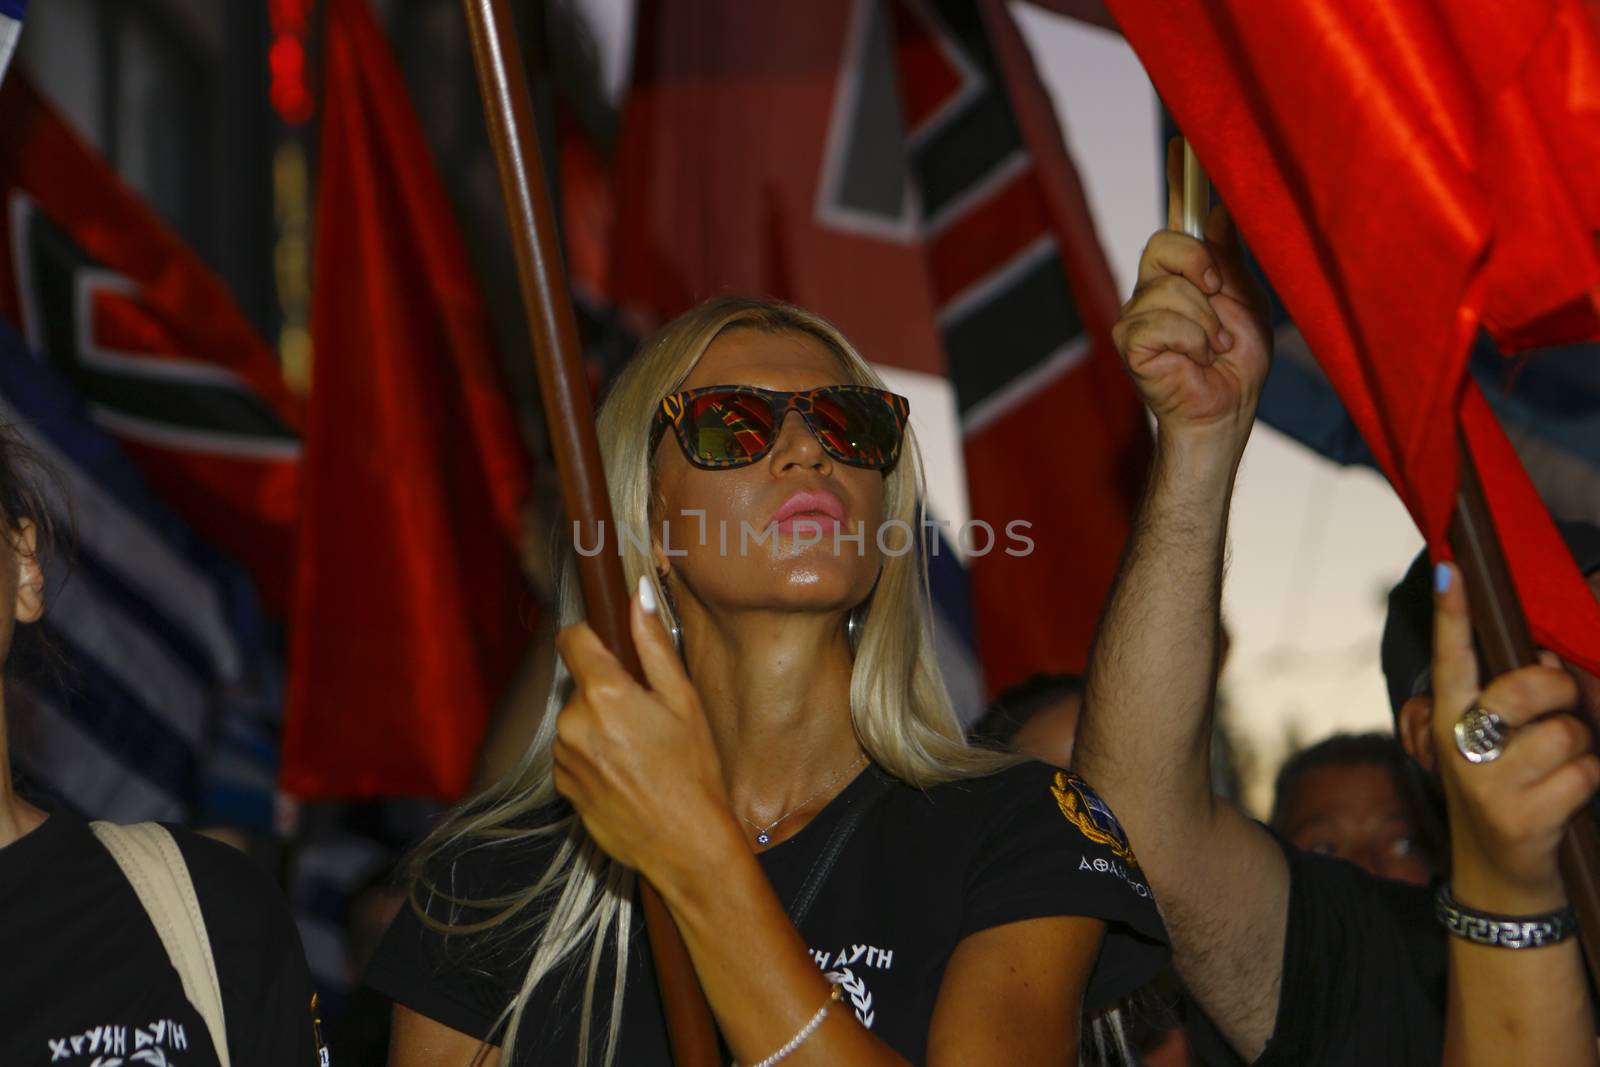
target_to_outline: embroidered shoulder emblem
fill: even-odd
[[[1086,839],[1111,851],[1114,856],[1130,866],[1138,866],[1126,835],[1106,803],[1080,777],[1059,770],[1054,776],[1051,791],[1062,813]]]
[[[318,1067],[330,1067],[330,1057],[328,1048],[323,1039],[318,994],[313,992],[310,1001],[310,1010],[314,1042],[318,1055]]]

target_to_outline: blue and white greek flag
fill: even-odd
[[[5,683],[10,749],[22,784],[89,817],[222,823],[265,830],[272,824],[282,664],[246,572],[200,539],[157,498],[117,443],[89,421],[82,398],[50,367],[34,358],[13,326],[0,320],[0,419],[34,451],[48,470],[41,486],[60,545],[45,557],[47,609],[38,625],[19,627]]]
[[[0,0],[0,82],[4,79],[21,33],[22,23],[27,7],[27,0]]]

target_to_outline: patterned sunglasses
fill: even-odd
[[[756,463],[771,451],[788,411],[798,411],[827,454],[844,464],[885,471],[896,463],[909,413],[909,400],[889,391],[859,385],[835,385],[795,392],[734,385],[705,387],[677,392],[664,398],[655,415],[650,443],[652,455],[666,429],[670,426],[690,463],[706,470],[732,469]]]

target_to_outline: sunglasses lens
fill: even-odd
[[[763,397],[746,393],[714,392],[691,399],[685,422],[694,460],[710,465],[732,465],[749,462],[764,453],[772,441],[774,428],[771,407]]]
[[[744,466],[760,459],[769,451],[780,428],[773,407],[783,410],[791,397],[803,397],[798,406],[811,429],[828,453],[846,464],[885,470],[897,460],[906,414],[905,400],[880,391],[846,387],[830,387],[803,394],[788,394],[715,387],[699,394],[680,394],[682,400],[668,398],[659,417],[671,421],[691,462],[712,469]]]
[[[896,411],[881,393],[861,390],[840,390],[821,393],[816,397],[810,413],[813,427],[824,447],[842,461],[861,466],[885,468],[893,464],[898,454],[903,427]]]

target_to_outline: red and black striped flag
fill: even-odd
[[[156,492],[202,535],[250,568],[269,607],[286,607],[299,497],[299,407],[285,388],[273,352],[244,318],[226,288],[199,259],[67,124],[19,71],[11,72],[0,91],[0,193],[5,209],[0,216],[0,315],[20,328],[34,354],[54,365],[85,399],[91,417],[132,455]]]

